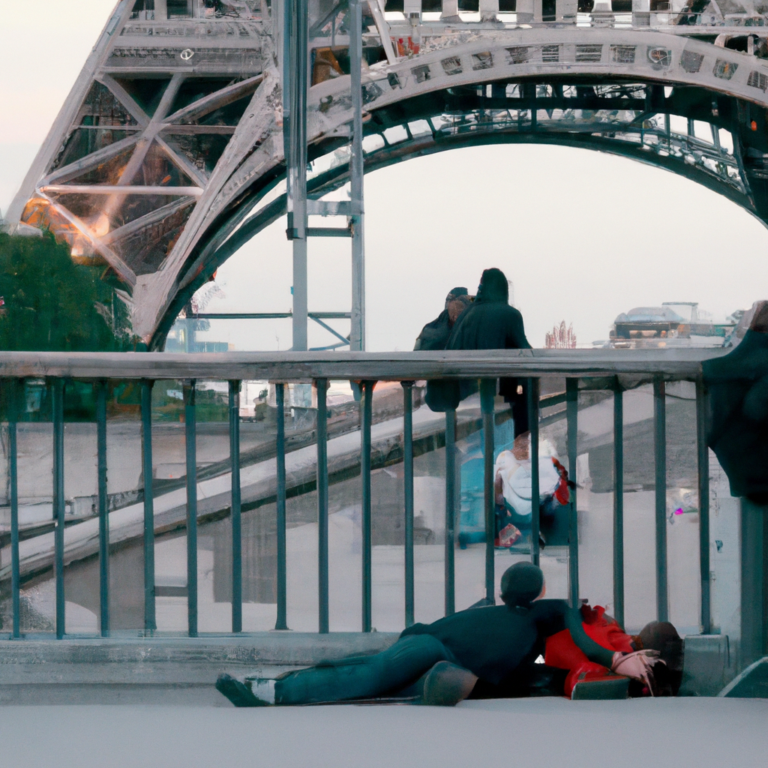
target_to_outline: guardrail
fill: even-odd
[[[623,390],[653,381],[654,407],[656,600],[658,620],[668,620],[668,596],[666,522],[666,382],[684,380],[696,382],[701,600],[701,630],[711,633],[708,452],[705,439],[706,393],[701,377],[701,363],[726,350],[662,349],[654,350],[560,350],[391,353],[275,353],[180,355],[152,353],[120,354],[0,353],[0,383],[10,387],[8,426],[11,535],[12,638],[21,638],[17,424],[22,380],[47,378],[53,394],[53,486],[55,533],[56,638],[65,637],[65,597],[64,393],[67,379],[91,380],[96,388],[100,589],[100,635],[110,634],[109,519],[107,492],[107,381],[140,380],[144,490],[144,633],[151,634],[157,629],[155,603],[151,393],[156,380],[183,380],[186,451],[188,635],[198,637],[196,404],[195,381],[229,381],[229,425],[232,490],[232,633],[243,631],[239,392],[241,380],[265,379],[276,383],[277,417],[277,629],[287,629],[285,384],[311,381],[317,390],[317,463],[319,582],[319,633],[329,632],[328,442],[326,389],[330,379],[358,382],[361,391],[362,573],[362,631],[372,630],[372,544],[371,455],[372,397],[376,381],[400,381],[403,386],[404,439],[405,625],[414,622],[414,565],[413,382],[426,379],[479,379],[484,437],[485,593],[494,602],[494,406],[488,382],[501,377],[527,378],[532,474],[532,561],[539,563],[539,478],[538,473],[540,380],[551,377],[566,378],[567,459],[572,476],[577,458],[579,384],[614,391],[614,497],[613,520],[614,614],[620,623],[624,621]],[[455,611],[456,411],[446,413],[445,613]],[[569,512],[569,574],[571,603],[579,603],[579,578],[576,497],[574,489]]]

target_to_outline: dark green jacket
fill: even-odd
[[[461,665],[483,680],[497,684],[527,659],[537,642],[567,628],[579,648],[592,661],[610,668],[614,653],[594,642],[584,631],[579,613],[562,600],[537,600],[528,609],[499,606],[468,609],[430,624],[414,624],[400,635],[427,634],[436,637],[453,653]]]

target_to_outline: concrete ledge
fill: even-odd
[[[390,645],[398,638],[395,633],[337,633],[322,635],[310,633],[272,632],[238,636],[191,638],[125,638],[0,641],[0,688],[11,686],[159,686],[212,686],[218,673],[226,671],[236,674],[267,672],[279,673],[285,670],[352,655],[377,653]]]

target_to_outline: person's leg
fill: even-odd
[[[377,697],[392,691],[399,691],[417,679],[439,661],[455,661],[453,656],[440,641],[429,635],[410,635],[396,642],[392,647],[376,655],[345,660],[329,665],[318,666],[289,673],[275,681],[275,704],[282,706]]]

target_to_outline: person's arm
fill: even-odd
[[[532,348],[525,335],[523,318],[519,311],[513,308],[513,315],[507,336],[506,344],[508,349],[530,349]]]
[[[610,669],[613,664],[614,651],[604,648],[590,638],[586,633],[583,628],[580,612],[576,610],[566,606],[564,616],[566,627],[570,632],[572,638],[580,650],[587,656],[589,660],[606,667]]]

